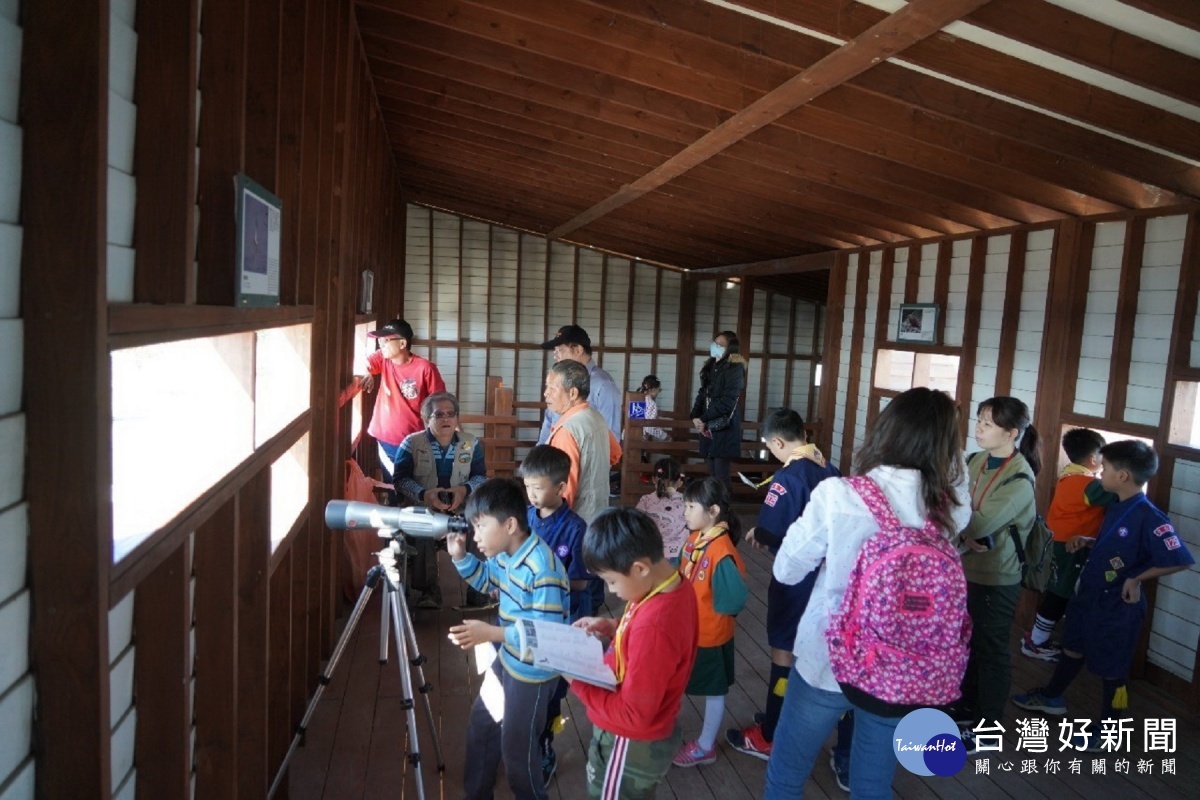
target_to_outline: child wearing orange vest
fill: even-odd
[[[684,743],[672,762],[675,766],[688,767],[714,763],[716,759],[716,738],[723,718],[725,697],[734,681],[734,616],[743,609],[748,592],[744,565],[735,544],[740,533],[740,523],[730,510],[731,497],[728,487],[717,479],[710,477],[689,485],[684,493],[684,519],[692,531],[681,553],[680,574],[692,587],[696,595],[699,625],[698,652],[686,690],[686,694],[704,696],[705,708],[702,729],[697,739]]]

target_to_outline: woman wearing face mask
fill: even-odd
[[[690,414],[695,427],[700,433],[700,454],[707,462],[710,474],[731,488],[731,460],[741,454],[741,425],[737,404],[746,384],[746,362],[739,353],[740,347],[737,335],[732,331],[724,331],[717,334],[710,346],[710,357],[703,366],[700,373],[701,385]]]

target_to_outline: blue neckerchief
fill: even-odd
[[[1146,501],[1146,497],[1144,493],[1140,493],[1135,501],[1131,503],[1128,508],[1123,511],[1113,524],[1103,527],[1099,533],[1096,540],[1096,546],[1113,531],[1119,529],[1120,525],[1124,520],[1137,506]]]

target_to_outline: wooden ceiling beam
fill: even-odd
[[[705,229],[719,232],[733,240],[750,234],[770,252],[791,252],[806,246],[806,241],[817,241],[826,246],[869,246],[880,242],[897,241],[905,237],[886,231],[875,231],[857,226],[859,232],[849,232],[845,221],[814,212],[810,209],[797,209],[791,218],[776,214],[774,210],[760,211],[760,206],[770,206],[771,200],[726,190],[726,200],[738,205],[738,214],[732,217],[715,213],[712,198],[717,195],[706,192],[684,192],[671,198],[672,208],[657,209],[655,218],[667,225],[672,223],[680,225],[702,222]],[[452,135],[439,136],[427,141],[409,139],[407,134],[400,134],[399,142],[405,152],[413,151],[437,165],[444,173],[458,176],[468,167],[481,167],[481,158],[477,144],[455,139]],[[509,159],[489,157],[482,161],[482,169],[505,175],[508,180],[528,191],[560,192],[576,186],[576,194],[595,190],[595,183],[561,175],[547,176],[535,166],[514,166]]]
[[[625,236],[633,242],[652,238],[662,241],[674,241],[679,246],[694,249],[701,246],[723,258],[737,259],[746,252],[732,243],[732,236],[715,234],[713,227],[695,214],[681,214],[669,224],[662,224],[661,217],[653,219],[643,216],[613,220],[613,231]],[[506,180],[483,174],[469,176],[448,174],[442,166],[436,164],[415,166],[401,164],[401,174],[422,182],[405,184],[415,188],[431,183],[444,188],[456,187],[461,193],[481,195],[485,192],[497,202],[511,203],[513,198],[522,196],[521,187]],[[569,199],[542,203],[540,207],[544,209],[550,204],[555,208],[568,207]],[[544,234],[544,229],[535,225],[530,229]],[[847,246],[846,241],[837,246]]]
[[[737,277],[789,275],[826,270],[835,267],[838,254],[835,250],[817,253],[774,259],[750,263],[736,264],[713,268],[709,268],[697,271],[698,277]]]
[[[561,240],[566,243],[587,247],[594,246],[626,257],[652,261],[680,268],[695,268],[719,263],[736,251],[726,245],[714,245],[695,237],[651,236],[643,231],[630,231],[619,226],[612,231],[581,241]],[[519,213],[501,212],[488,191],[479,191],[477,187],[442,186],[434,180],[427,180],[404,173],[405,177],[418,182],[406,193],[410,201],[436,205],[450,212],[468,215],[498,224],[512,226],[543,236],[537,229],[524,224],[528,220]]]
[[[757,194],[759,202],[778,204],[784,210],[790,207],[803,207],[862,222],[912,238],[921,238],[931,235],[968,232],[970,227],[894,203],[818,183],[805,177],[784,172],[777,166],[768,166],[756,160],[739,160],[705,183],[709,193],[718,193],[734,182],[748,191]],[[416,87],[398,85],[392,80],[378,79],[376,83],[381,107],[386,112],[415,104],[423,110],[434,108],[451,110],[475,121],[500,121],[506,129],[550,137],[557,142],[564,141],[593,150],[599,160],[610,166],[614,157],[653,166],[654,153],[643,146],[625,144],[626,129],[604,123],[580,124],[560,128],[566,112],[509,98],[525,113],[518,114],[495,110],[502,105],[500,95],[490,94],[490,107]]]
[[[1001,4],[984,7],[971,14],[965,21],[982,28],[1075,62],[1089,66],[1121,79],[1194,105],[1200,105],[1200,60],[1041,0],[1006,0]]]
[[[396,83],[415,73],[440,81],[442,77],[423,68],[451,74],[446,83],[433,83],[449,91],[456,86],[505,96],[547,124],[564,110],[584,122],[591,113],[605,126],[604,134],[613,140],[623,131],[634,142],[654,143],[654,149],[671,148],[674,153],[684,144],[702,134],[703,128],[669,121],[651,114],[638,114],[634,108],[614,103],[597,103],[576,86],[565,91],[467,62],[427,53],[417,55],[415,47],[396,51],[393,57],[409,59],[427,56],[436,62],[428,65],[407,59],[403,65],[375,58],[372,69],[381,92],[387,92]],[[867,198],[872,203],[908,209],[897,217],[936,230],[940,219],[959,229],[983,229],[1011,225],[1014,220],[911,188],[913,181],[920,181],[921,173],[903,169],[896,182],[885,183],[877,177],[880,159],[868,160],[860,167],[845,163],[835,164],[824,157],[807,157],[807,138],[772,129],[761,131],[756,138],[776,143],[770,146],[745,141],[722,156],[734,155],[739,161],[736,172],[765,169],[773,173],[786,173],[835,192],[848,192]],[[973,195],[973,203],[995,197],[987,192],[971,192],[964,187],[964,195]],[[822,153],[827,153],[832,145],[820,142]],[[848,197],[837,200],[854,206],[854,200]],[[373,50],[374,44],[368,39],[368,48]]]
[[[409,63],[414,49],[429,47],[431,41],[451,52],[460,53],[471,65],[460,78],[471,81],[470,72],[474,69],[514,70],[521,75],[535,75],[544,80],[555,80],[557,86],[578,93],[594,93],[598,91],[595,73],[524,50],[516,51],[497,49],[495,43],[465,34],[448,38],[448,30],[413,18],[404,25],[393,25],[386,30],[391,39],[366,38],[368,51],[374,57]],[[961,187],[963,191],[948,195],[957,202],[964,197],[964,213],[954,219],[981,228],[1011,224],[1015,221],[1030,222],[1053,218],[1058,215],[1032,212],[997,192],[927,176],[925,172],[896,165],[891,171],[898,176],[889,183],[902,187],[920,186],[931,198],[945,191],[947,183]],[[716,119],[717,109],[658,90],[611,79],[603,82],[600,99],[610,101],[606,106],[624,102],[636,115],[649,116],[643,109],[650,109],[651,113],[670,114],[679,119],[703,125],[708,118]],[[998,219],[982,219],[965,210],[980,207]],[[434,55],[440,69],[446,69],[446,58]],[[890,197],[895,194],[889,187],[880,197]],[[873,174],[878,171],[873,166],[863,174]],[[405,47],[398,47],[395,42],[404,42]],[[690,140],[694,142],[697,134],[692,134]]]
[[[1087,196],[1041,179],[1027,171],[1019,171],[971,156],[955,148],[933,148],[928,144],[891,130],[889,136],[881,137],[878,126],[814,106],[807,106],[790,115],[785,124],[815,137],[835,141],[844,146],[936,174],[969,176],[964,182],[984,190],[989,190],[1011,198],[1009,216],[1028,222],[1045,221],[1062,217],[1068,214],[1083,215],[1124,210],[1124,206]]]
[[[878,241],[896,241],[901,238],[920,238],[948,231],[921,227],[896,222],[896,218],[870,212],[871,199],[844,193],[826,201],[819,196],[827,189],[806,181],[802,183],[763,166],[746,163],[744,168],[771,182],[765,186],[741,173],[743,164],[712,178],[699,187],[679,186],[675,194],[688,194],[703,207],[718,197],[739,210],[738,225],[755,205],[766,206],[783,214],[810,214],[809,221],[821,218],[835,220],[834,228],[839,226]],[[572,169],[571,153],[556,142],[529,139],[533,134],[518,130],[527,125],[530,131],[540,131],[547,127],[534,121],[510,118],[511,127],[497,129],[486,120],[455,116],[442,116],[427,102],[410,104],[384,98],[381,102],[385,118],[400,125],[409,134],[412,129],[427,128],[434,134],[456,139],[469,130],[481,136],[480,143],[498,147],[522,144],[554,157],[554,162]],[[579,156],[579,162],[595,165],[590,171],[600,183],[636,178],[641,172],[631,172],[629,163],[619,164],[620,158],[600,140],[591,141],[580,133],[579,147],[570,146]],[[780,216],[770,227],[756,232],[756,236],[776,236],[797,224],[797,219]],[[407,118],[392,115],[402,107],[407,109]],[[840,235],[831,228],[825,232]],[[896,209],[902,218],[905,210]],[[614,171],[623,177],[613,178]]]
[[[901,100],[911,111],[921,111],[941,117],[937,122],[952,138],[968,142],[981,133],[1002,136],[1008,145],[1031,145],[1043,149],[1051,159],[1060,155],[1072,160],[1086,152],[1093,168],[1149,185],[1144,196],[1154,197],[1156,188],[1200,194],[1200,170],[1187,163],[1034,111],[1001,101],[897,65],[883,63],[846,84],[845,89],[869,93],[858,100],[860,105]],[[714,39],[732,47],[753,51],[795,69],[805,65],[833,46],[801,36],[781,26],[749,18],[734,11],[706,4],[656,7],[654,23]],[[741,5],[830,36],[849,39],[878,20],[883,12],[858,4],[810,2],[781,5],[775,0],[738,0]],[[626,14],[643,14],[641,0],[603,0],[606,6],[619,7]],[[1146,5],[1165,7],[1174,5],[1173,0],[1157,0]],[[1043,83],[1054,84],[1054,74],[1046,72]],[[1150,201],[1133,205],[1142,209],[1159,203]],[[1177,0],[1184,7],[1194,9],[1189,0]],[[1173,205],[1176,199],[1167,198],[1165,205]]]
[[[830,92],[809,105],[881,129],[886,128],[891,134],[969,156],[973,159],[1032,176],[1062,189],[1075,197],[1079,210],[1071,213],[1090,213],[1085,210],[1090,198],[1129,208],[1145,208],[1172,205],[1181,201],[1180,196],[1104,168],[1078,154],[1051,153],[1041,147],[977,127],[969,128],[959,120],[948,120],[922,108],[915,108],[888,96],[874,95],[871,102],[860,102],[847,92]]]
[[[558,238],[590,223],[638,197],[659,187],[742,139],[816,97],[869,69],[877,62],[895,55],[937,32],[948,23],[986,4],[990,0],[914,0],[902,8],[831,54],[751,104],[651,172],[632,184],[552,231],[551,238]]]
[[[1125,4],[1185,27],[1200,31],[1200,5],[1193,0],[1121,0]]]

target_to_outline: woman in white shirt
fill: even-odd
[[[890,784],[897,764],[891,739],[904,710],[872,704],[872,708],[853,707],[833,675],[825,634],[831,618],[839,609],[861,546],[880,530],[873,514],[846,479],[829,479],[817,485],[802,516],[790,526],[774,563],[774,578],[793,585],[819,566],[813,593],[799,624],[794,653],[796,657],[768,765],[765,799],[799,798],[825,740],[845,711],[855,708],[855,728],[851,753],[850,788],[854,798],[891,798]],[[884,409],[856,455],[853,473],[874,479],[902,525],[921,528],[929,519],[949,541],[954,539],[971,517],[956,405],[947,394],[921,387],[901,394]]]

